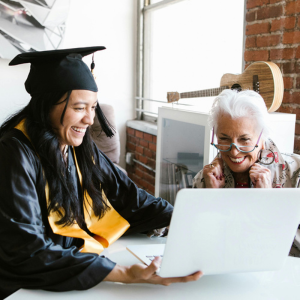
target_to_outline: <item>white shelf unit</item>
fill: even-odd
[[[163,107],[159,108],[158,117],[157,149],[156,156],[156,169],[155,192],[155,197],[161,197],[167,200],[171,203],[174,203],[175,197],[179,189],[191,187],[191,181],[195,174],[202,169],[204,165],[209,163],[213,159],[217,153],[216,149],[210,145],[211,137],[212,132],[208,124],[208,114],[197,112]]]

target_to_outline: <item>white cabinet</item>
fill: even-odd
[[[199,171],[214,158],[217,153],[216,149],[210,145],[211,137],[211,132],[208,122],[208,114],[163,107],[159,109],[157,142],[156,165],[155,197],[159,196],[174,204],[175,197],[179,189],[191,187],[192,179],[196,174]]]

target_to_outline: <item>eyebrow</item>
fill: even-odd
[[[71,104],[74,105],[83,104],[87,105],[90,103],[83,101],[78,101],[78,102]],[[93,104],[97,103],[97,100],[96,100]]]
[[[252,135],[249,134],[244,134],[240,136],[238,137],[240,138],[250,136]],[[220,133],[220,135],[223,135],[225,137],[231,138],[231,137],[223,133]]]

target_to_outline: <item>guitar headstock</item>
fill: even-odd
[[[178,101],[180,98],[180,94],[177,92],[168,92],[167,95],[167,99],[169,103]]]

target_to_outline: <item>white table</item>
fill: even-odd
[[[173,284],[167,287],[163,286],[144,284],[126,284],[103,282],[89,290],[83,291],[76,291],[57,293],[38,290],[20,290],[6,299],[11,300],[18,300],[53,299],[57,300],[62,299],[78,300],[93,299],[103,299],[107,300],[122,299],[140,299],[145,300],[149,299],[154,300],[161,299],[165,300],[170,299],[205,299],[212,300],[216,299],[241,300],[259,300],[300,299],[300,258],[288,257],[284,269],[278,271],[232,274],[203,276],[199,281],[195,282]],[[111,259],[122,265],[129,265],[140,262],[125,249],[128,244],[165,243],[165,238],[154,238],[150,239],[142,235],[133,235],[135,236],[122,237],[102,253]]]

